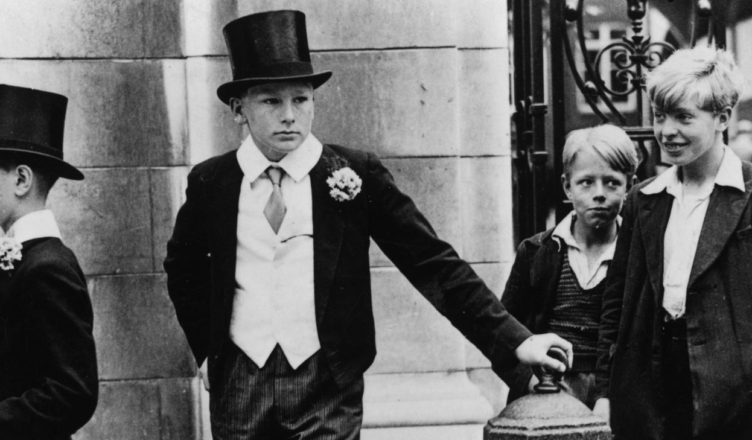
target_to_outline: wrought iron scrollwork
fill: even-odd
[[[638,176],[642,179],[654,174],[660,159],[654,140],[644,89],[644,75],[663,62],[678,46],[695,45],[707,34],[708,45],[725,46],[725,18],[728,14],[728,0],[611,0],[588,3],[584,0],[508,0],[512,14],[514,68],[513,73],[515,112],[514,116],[515,142],[513,151],[516,233],[518,237],[523,238],[545,229],[552,207],[558,220],[572,210],[558,184],[563,168],[561,153],[568,131],[598,122],[618,124],[636,142],[645,159],[638,169]],[[676,19],[669,42],[658,41],[658,37],[651,38],[646,28],[649,4],[667,17]],[[607,22],[584,12],[597,7],[609,9],[609,21],[617,9],[626,12],[626,17]],[[597,48],[589,37],[595,26],[600,26]],[[543,19],[548,14],[550,26],[544,26]]]
[[[601,49],[592,61],[588,56],[584,27],[583,7],[585,0],[576,0],[576,5],[571,1],[566,4],[564,16],[567,21],[575,23],[577,30],[577,38],[587,72],[592,80],[584,81],[579,72],[571,48],[568,31],[564,28],[564,45],[568,62],[576,84],[595,114],[604,122],[611,120],[598,108],[594,97],[599,97],[622,125],[626,123],[626,119],[613,103],[613,95],[622,97],[637,93],[637,108],[642,109],[642,90],[644,83],[644,69],[651,70],[665,60],[664,52],[673,53],[676,49],[671,44],[664,42],[651,42],[650,37],[643,34],[643,23],[646,13],[646,0],[628,0],[628,15],[633,33],[631,37],[622,37],[621,41],[611,43]],[[610,54],[616,52],[609,60],[616,70],[614,78],[626,87],[622,90],[616,90],[605,83],[600,76],[600,68],[605,54]]]

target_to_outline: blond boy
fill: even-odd
[[[673,165],[664,173],[637,186],[628,197],[622,214],[623,222],[605,292],[598,353],[598,392],[603,398],[596,403],[596,412],[607,415],[609,406],[612,429],[619,439],[752,439],[752,264],[752,165],[743,162],[723,143],[723,136],[744,82],[729,53],[700,47],[677,52],[648,76],[647,87],[654,111],[654,131],[665,161]]]

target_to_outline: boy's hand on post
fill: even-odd
[[[547,368],[563,372],[572,366],[573,356],[572,344],[557,335],[549,332],[548,334],[534,335],[525,340],[515,350],[515,355],[523,364],[532,365],[541,365]],[[567,356],[567,365],[547,355],[548,350],[553,347],[558,347],[564,350]]]

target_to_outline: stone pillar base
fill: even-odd
[[[362,438],[366,440],[398,440],[402,439],[409,440],[431,439],[478,440],[482,439],[483,429],[487,419],[493,416],[492,407],[468,378],[467,372],[454,372],[368,375],[365,379],[364,418]]]

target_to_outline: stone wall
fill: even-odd
[[[244,135],[234,124],[227,108],[215,96],[216,87],[231,77],[220,28],[237,16],[274,9],[299,9],[306,13],[315,68],[334,70],[334,77],[317,91],[314,133],[323,141],[376,151],[444,239],[448,240],[500,294],[512,257],[507,18],[504,0],[353,0],[345,1],[265,0],[120,0],[116,2],[85,0],[41,0],[0,3],[0,82],[55,91],[69,97],[65,145],[67,158],[86,174],[85,182],[60,182],[52,191],[50,205],[57,215],[65,241],[76,252],[87,275],[95,312],[101,383],[100,405],[93,419],[75,439],[207,439],[206,396],[196,377],[196,368],[167,296],[162,262],[176,212],[183,200],[186,175],[190,166],[216,154],[236,148]],[[503,406],[503,384],[489,371],[487,361],[422,298],[374,246],[371,256],[379,354],[366,379],[364,439],[480,439],[484,422]]]

